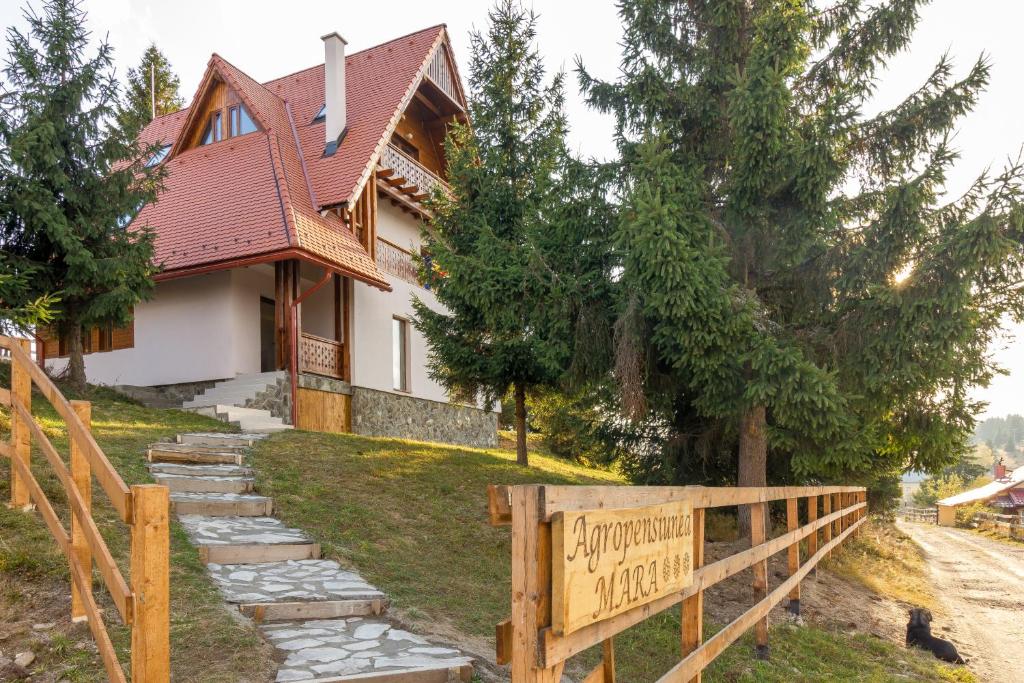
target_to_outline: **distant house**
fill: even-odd
[[[169,173],[164,192],[133,219],[132,228],[147,226],[155,232],[157,262],[162,265],[153,299],[138,305],[128,329],[92,329],[85,337],[87,375],[90,382],[133,387],[159,387],[163,396],[178,397],[185,407],[254,419],[244,408],[271,413],[256,426],[293,423],[305,428],[489,445],[495,441],[496,416],[490,409],[452,403],[443,387],[428,376],[426,342],[410,323],[413,295],[436,308],[437,300],[418,280],[414,257],[421,249],[420,226],[430,216],[424,201],[435,187],[446,187],[446,162],[442,143],[449,123],[467,121],[465,97],[444,26],[435,26],[347,56],[345,41],[335,33],[322,37],[326,62],[261,84],[214,53],[189,108],[153,120],[140,135],[143,142],[162,145],[152,163],[164,163]],[[56,372],[65,366],[66,342],[42,331],[40,361]]]
[[[994,470],[995,480],[989,483],[974,489],[937,501],[938,523],[945,526],[955,526],[956,508],[960,506],[981,503],[996,508],[1001,508],[1003,514],[1011,514],[1024,515],[1024,466],[1009,472],[998,463]]]

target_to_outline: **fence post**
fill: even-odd
[[[818,518],[818,496],[810,496],[807,500],[807,515],[809,524],[813,524]],[[819,530],[815,530],[808,538],[808,557],[812,557],[818,552],[818,546]],[[811,570],[809,576],[816,576],[816,565]]]
[[[765,542],[766,530],[766,503],[755,503],[750,505],[751,547],[755,547]],[[757,621],[755,626],[756,658],[766,661],[769,657],[768,628],[768,615]],[[753,584],[755,602],[759,602],[767,596],[767,560],[762,560],[753,564],[754,579]]]
[[[133,515],[131,529],[131,580],[133,597],[131,660],[133,683],[166,683],[170,680],[169,657],[169,494],[167,486],[153,485],[136,485],[131,487],[131,495]]]
[[[832,513],[832,494],[826,494],[822,496],[823,512],[823,516],[826,517]],[[824,525],[822,529],[823,535],[823,544],[826,545],[831,541],[832,535],[832,522]],[[831,557],[831,551],[828,551],[826,557]]]
[[[28,370],[19,361],[15,352],[11,353],[11,436],[12,456],[22,461],[26,467],[30,466],[31,436],[29,426],[14,407],[18,403],[31,414],[31,377]],[[17,468],[11,466],[11,496],[9,508],[28,510],[32,507],[28,487],[17,473]],[[25,353],[29,352],[29,341],[21,339],[12,339]]]
[[[799,498],[790,498],[786,500],[787,506],[787,528],[788,532],[796,531],[799,526]],[[800,567],[800,542],[796,541],[788,547],[788,568],[789,576],[795,575]],[[800,614],[800,602],[801,588],[798,582],[789,593],[789,602],[787,608],[790,614],[797,618]]]
[[[832,508],[835,513],[842,509],[842,494],[838,493],[833,494]],[[842,531],[842,516],[841,516],[833,522],[832,536],[836,537],[840,535]]]
[[[84,503],[86,512],[91,515],[91,466],[82,449],[69,429],[70,441],[70,469],[74,485],[78,490]],[[92,593],[92,556],[91,549],[82,529],[82,522],[75,513],[71,513],[71,551],[76,556],[84,571],[89,593]],[[76,583],[72,580],[72,622],[78,622],[87,620],[83,598]],[[87,431],[91,431],[91,405],[89,401],[70,401],[73,410]]]
[[[539,631],[551,623],[551,527],[540,520],[540,487],[536,485],[514,486],[511,491],[512,535],[512,666],[512,683],[560,683],[564,662],[542,670],[538,663]]]
[[[684,658],[697,649],[703,641],[703,589],[685,599],[682,604],[682,654]],[[696,507],[693,511],[693,567],[695,571],[704,565],[705,519],[705,509]],[[690,679],[689,683],[701,683],[703,674],[699,672]]]

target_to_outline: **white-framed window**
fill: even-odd
[[[409,321],[402,318],[393,317],[392,322],[393,377],[393,388],[398,391],[409,392],[409,365],[408,361],[409,333]]]

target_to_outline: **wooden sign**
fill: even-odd
[[[569,634],[589,624],[604,620],[682,589],[692,582],[692,562],[693,538],[691,501],[678,501],[641,508],[561,512],[552,516],[552,629],[558,635]]]

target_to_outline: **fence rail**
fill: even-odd
[[[972,520],[974,526],[979,529],[987,531],[991,531],[1010,538],[1024,540],[1024,517],[1016,515],[1010,515],[991,513],[977,513]]]
[[[512,526],[512,618],[497,626],[497,659],[500,664],[512,664],[512,683],[557,683],[567,659],[595,645],[602,644],[602,662],[584,679],[586,683],[615,683],[613,636],[672,606],[682,603],[682,627],[683,659],[659,679],[659,683],[701,680],[701,671],[751,627],[755,628],[758,655],[768,656],[768,613],[787,596],[791,613],[799,614],[800,583],[817,565],[843,543],[866,521],[866,490],[861,487],[751,487],[729,488],[687,487],[590,487],[529,485],[525,486],[490,486],[487,492],[491,524]],[[643,602],[625,611],[568,632],[551,618],[564,595],[553,587],[553,574],[561,578],[560,557],[555,556],[565,515],[574,513],[607,515],[657,509],[676,503],[692,506],[692,549],[686,548],[686,559],[692,558],[692,578],[685,588]],[[705,589],[748,568],[754,568],[754,606],[703,643],[703,601]],[[709,564],[704,565],[704,521],[707,508],[747,505],[751,514],[751,548]],[[787,531],[778,537],[766,539],[767,503],[785,500]],[[767,560],[784,549],[787,553],[788,578],[769,592]],[[806,556],[801,563],[801,542],[806,541]],[[801,525],[801,506],[806,523]]]
[[[11,463],[11,508],[28,511],[35,507],[68,561],[71,575],[72,620],[87,621],[110,680],[122,683],[126,680],[92,592],[92,569],[94,562],[124,623],[132,626],[131,667],[133,683],[166,683],[169,679],[169,496],[167,486],[141,485],[127,487],[91,435],[91,404],[86,401],[68,401],[29,356],[28,341],[0,336],[0,357],[8,356],[11,364],[11,388],[0,388],[0,406],[11,413],[11,433],[9,442],[0,441],[0,455]],[[131,534],[130,585],[119,569],[92,516],[92,481],[95,477],[122,521],[128,525]],[[33,441],[61,483],[69,504],[70,532],[65,527],[31,471],[31,448]],[[33,384],[53,407],[65,425],[70,446],[67,464],[32,415],[31,397]]]
[[[936,508],[913,508],[908,507],[899,509],[898,514],[908,522],[929,523],[936,524],[938,513]]]

